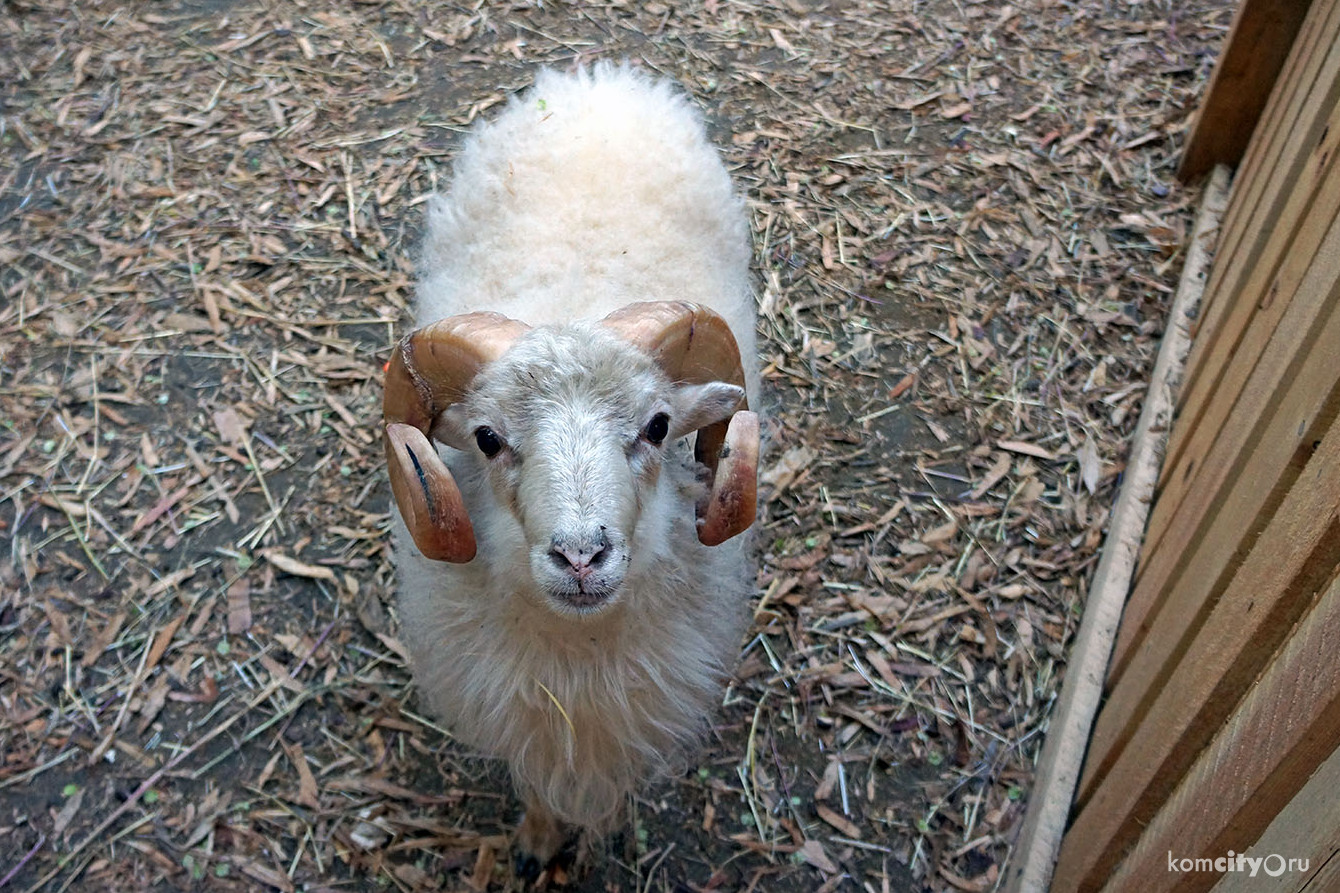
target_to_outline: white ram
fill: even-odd
[[[519,862],[535,872],[558,851],[570,826],[608,831],[630,792],[646,777],[679,769],[716,708],[745,626],[754,573],[747,530],[754,522],[758,439],[758,378],[746,215],[696,110],[677,89],[622,66],[568,74],[542,72],[533,89],[468,135],[448,190],[430,204],[420,268],[416,330],[401,340],[388,367],[385,403],[387,458],[399,513],[394,526],[401,626],[422,698],[461,742],[507,760],[527,811],[518,834]]]

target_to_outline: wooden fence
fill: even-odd
[[[1052,890],[1340,890],[1340,449],[1340,73],[1340,0],[1242,0],[1184,156],[1183,174],[1194,177],[1216,161],[1237,164],[1137,570],[1113,649],[1104,691],[1052,880]],[[1238,855],[1273,856],[1250,880]]]

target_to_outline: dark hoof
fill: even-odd
[[[518,853],[514,860],[514,871],[517,878],[528,883],[535,881],[544,869],[544,865],[534,855],[527,853]]]

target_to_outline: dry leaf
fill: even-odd
[[[950,433],[942,426],[928,419],[923,419],[923,421],[937,441],[941,443],[946,443],[950,441],[951,437]]]
[[[984,496],[1000,481],[1008,474],[1012,465],[1012,461],[1007,453],[1002,452],[997,454],[997,458],[980,483],[970,492],[973,499],[980,499]]]
[[[820,842],[814,839],[809,839],[798,851],[806,863],[827,874],[837,874],[840,870],[828,855]]]
[[[760,473],[760,482],[772,488],[779,493],[783,491],[789,486],[809,467],[816,457],[816,453],[806,445],[789,448],[772,466]]]
[[[235,409],[227,408],[213,413],[213,418],[217,429],[224,442],[235,447],[241,447],[245,445],[246,431],[245,426]]]
[[[52,838],[59,838],[69,826],[77,814],[82,804],[85,788],[79,787],[66,801],[61,807],[54,818],[51,834]]]
[[[171,644],[179,628],[186,618],[185,613],[181,613],[166,624],[157,635],[146,658],[143,671],[145,675],[157,665]]]
[[[188,333],[192,332],[199,333],[213,331],[213,326],[208,318],[189,313],[173,312],[166,315],[163,320],[163,325],[165,329]]]
[[[263,554],[270,563],[280,570],[291,575],[328,581],[333,583],[337,582],[337,576],[331,568],[304,563],[294,558],[274,550],[266,550]]]
[[[50,314],[52,329],[55,333],[63,337],[71,338],[77,335],[81,326],[80,320],[76,315],[62,311],[54,311]]]
[[[231,635],[240,635],[245,633],[251,628],[252,618],[250,599],[250,586],[246,578],[239,578],[230,585],[227,591],[227,620],[228,630]]]
[[[318,786],[304,753],[302,746],[295,742],[291,747],[285,746],[291,762],[299,776],[299,788],[296,798],[297,802],[312,809],[318,809],[320,806]]]
[[[1082,482],[1090,494],[1095,494],[1102,477],[1102,463],[1098,453],[1096,445],[1091,437],[1087,436],[1076,455],[1080,468]]]
[[[889,399],[893,400],[899,398],[910,389],[916,381],[916,377],[914,373],[908,373],[901,378],[889,391]]]
[[[1028,442],[1008,440],[1004,440],[996,442],[999,448],[1012,452],[1052,461],[1055,457],[1054,454],[1044,448]]]
[[[490,886],[497,855],[490,842],[484,840],[478,849],[474,868],[471,876],[468,880],[469,885],[475,890],[484,891]]]
[[[823,804],[817,803],[814,807],[819,818],[831,825],[845,836],[854,839],[858,839],[862,836],[860,827],[850,820]]]

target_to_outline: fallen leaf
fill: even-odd
[[[942,426],[928,419],[922,419],[927,427],[939,443],[947,443],[951,438],[949,432]]]
[[[489,887],[496,861],[496,852],[488,841],[484,841],[478,850],[473,872],[467,883],[474,889],[482,892]]]
[[[71,338],[76,335],[81,327],[79,319],[75,314],[68,313],[61,311],[54,311],[50,314],[52,329],[56,334],[66,338]]]
[[[55,816],[52,829],[52,837],[60,837],[70,824],[81,807],[85,789],[81,787],[67,799]]]
[[[916,381],[916,377],[914,373],[908,373],[901,378],[890,390],[889,395],[889,399],[896,399],[908,391]]]
[[[291,575],[314,579],[326,580],[333,583],[338,581],[333,570],[329,568],[305,563],[277,551],[269,550],[264,553],[267,560],[280,570]]]
[[[892,107],[905,111],[909,111],[927,103],[931,102],[944,95],[945,91],[942,90],[897,103]]]
[[[812,866],[827,874],[835,874],[839,872],[839,868],[828,855],[819,841],[810,838],[798,851],[804,860]]]
[[[296,887],[283,873],[250,859],[241,859],[234,857],[235,862],[243,873],[260,882],[276,888],[287,893],[294,893]]]
[[[831,825],[845,836],[854,839],[859,839],[861,835],[861,829],[855,823],[823,804],[816,804],[815,809],[819,818]]]
[[[185,618],[184,612],[168,622],[156,637],[146,659],[142,673],[146,674],[157,665],[168,648]]]
[[[784,490],[798,478],[801,473],[807,469],[816,457],[814,451],[805,446],[797,446],[788,450],[770,467],[760,474],[760,481],[779,493]]]
[[[220,435],[226,443],[235,446],[243,446],[245,442],[245,427],[236,411],[229,408],[213,412],[213,419]]]
[[[214,330],[209,319],[195,314],[174,312],[166,315],[163,320],[163,328],[170,330],[175,330],[181,332],[209,332]]]
[[[1102,475],[1102,463],[1095,444],[1092,438],[1087,436],[1076,455],[1080,466],[1081,478],[1085,487],[1091,495],[1095,494]]]
[[[230,634],[237,635],[244,634],[252,625],[252,616],[250,602],[250,586],[245,578],[239,578],[227,589],[227,601],[228,629]]]
[[[296,796],[296,801],[302,805],[315,809],[319,808],[319,790],[315,779],[308,764],[301,744],[295,743],[291,745],[283,744],[291,762],[299,776],[299,789]]]
[[[971,492],[972,499],[980,499],[1008,474],[1012,465],[1012,461],[1007,453],[998,453],[996,460],[983,479]]]
[[[999,448],[1012,452],[1047,460],[1055,460],[1055,455],[1044,448],[1028,442],[1008,440],[1003,440],[996,443]]]

